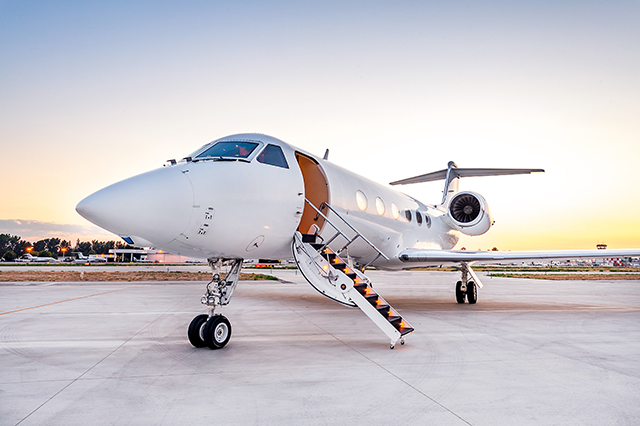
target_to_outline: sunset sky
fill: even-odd
[[[483,237],[464,237],[458,247],[511,250],[593,248],[600,241],[612,248],[640,248],[640,1],[443,2],[407,1],[266,2],[166,1],[0,1],[0,233],[10,233],[31,240],[50,237],[111,240],[116,236],[93,226],[75,212],[75,206],[86,195],[117,181],[160,166],[169,158],[181,158],[207,142],[229,134],[247,132],[265,133],[319,155],[329,148],[331,161],[383,183],[445,168],[451,159],[461,167],[544,167],[546,174],[462,179],[461,189],[476,190],[487,199],[497,224]],[[442,182],[405,186],[401,190],[429,204],[441,199]]]

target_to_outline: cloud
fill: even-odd
[[[96,239],[101,240],[119,240],[119,237],[113,234],[92,225],[63,224],[33,220],[14,219],[4,220],[0,220],[0,233],[3,233],[20,236],[24,240],[33,242],[47,238],[59,238],[73,242],[77,239],[85,241]]]

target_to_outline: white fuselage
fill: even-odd
[[[232,135],[217,141],[246,140],[260,144],[251,155],[244,159],[200,158],[194,156],[192,161],[183,161],[124,180],[94,193],[79,203],[77,210],[85,218],[139,246],[151,246],[180,255],[207,258],[257,258],[286,259],[291,257],[291,243],[295,232],[308,233],[309,224],[319,224],[321,236],[327,240],[337,232],[322,219],[313,221],[317,215],[304,201],[316,197],[315,206],[322,209],[321,201],[326,202],[391,260],[379,259],[374,264],[381,268],[397,269],[403,267],[396,254],[408,249],[452,249],[458,241],[459,233],[449,225],[442,209],[428,206],[387,186],[372,181],[269,136],[253,134]],[[269,144],[282,148],[288,168],[263,163],[257,160],[260,151]],[[369,263],[377,254],[360,239],[349,247],[349,255],[361,263]],[[324,208],[323,213],[346,233],[352,232],[333,212]],[[339,247],[347,241],[339,237],[332,243]],[[416,211],[421,213],[422,223],[416,221]],[[405,211],[410,211],[410,222]]]

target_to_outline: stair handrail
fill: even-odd
[[[325,202],[326,203],[322,203],[331,210],[335,214],[348,226],[357,234],[350,242],[349,244],[355,240],[358,237],[362,238],[362,239],[379,254],[376,259],[380,256],[384,257],[388,262],[389,258],[372,243],[354,227],[343,217],[335,210],[332,206]]]
[[[305,202],[306,202],[334,228],[334,229],[348,241],[350,241],[349,237],[342,232],[332,221],[328,218],[314,205],[307,199],[305,197]],[[324,244],[327,246],[328,242]],[[327,203],[323,203],[324,206]],[[332,238],[330,241],[334,240]]]
[[[352,239],[345,235],[333,222],[305,197],[305,201],[320,215],[341,235],[349,242],[342,248],[344,249],[359,237],[363,239],[366,243],[378,253],[376,259],[381,256],[385,258],[388,262],[389,258],[365,237],[355,228],[343,217],[330,205],[326,201],[321,204],[322,209],[324,205],[328,208],[339,218],[356,233],[356,236]],[[325,245],[328,245],[328,241]],[[332,238],[330,241],[334,240]]]

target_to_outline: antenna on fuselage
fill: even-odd
[[[326,149],[323,157],[323,160],[328,160],[329,153],[329,149]]]

